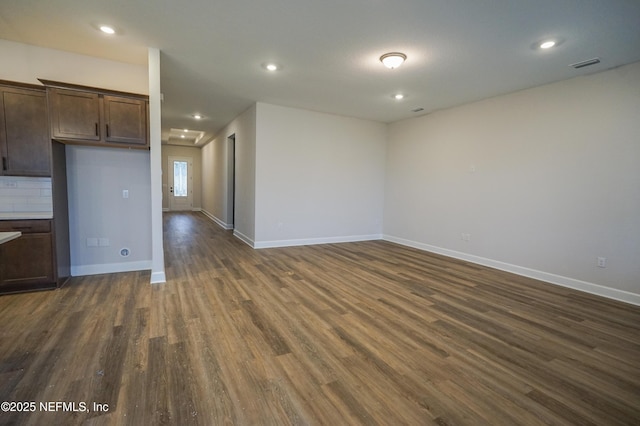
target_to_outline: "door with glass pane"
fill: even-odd
[[[169,206],[171,211],[188,210],[192,210],[193,186],[192,170],[193,162],[191,157],[169,157],[168,162],[168,176],[169,198]]]

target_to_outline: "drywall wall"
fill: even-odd
[[[256,247],[263,247],[372,239],[381,238],[383,199],[386,131],[386,125],[382,123],[267,104],[257,103],[256,180]]]
[[[162,206],[165,210],[169,208],[169,197],[168,176],[171,171],[168,165],[168,157],[189,157],[193,159],[193,168],[192,172],[193,176],[192,186],[193,194],[193,210],[200,210],[202,205],[201,201],[202,185],[202,160],[201,149],[197,147],[193,147],[172,145],[162,145],[162,181],[163,195]]]
[[[387,156],[384,221],[384,234],[390,240],[462,258],[615,298],[640,303],[640,143],[640,62],[601,73],[568,80],[474,103],[390,125]],[[606,257],[606,268],[597,267],[597,257]]]
[[[234,235],[253,246],[255,235],[255,191],[256,179],[255,172],[256,150],[256,106],[254,105],[230,122],[211,142],[202,148],[202,211],[224,228],[234,228]],[[228,137],[235,134],[235,223],[231,224],[228,187],[230,186],[228,168],[230,155]]]
[[[52,49],[46,48],[0,39],[0,54],[3,59],[0,69],[0,78],[7,80],[33,84],[40,84],[38,78],[121,91],[143,94],[148,94],[148,76],[147,67],[108,60]]]
[[[82,147],[67,146],[67,171],[75,175],[69,183],[72,275],[150,268],[151,254],[150,184],[149,152],[114,149],[103,151]],[[116,62],[57,50],[0,40],[0,55],[2,62],[0,69],[0,79],[39,84],[38,78],[60,81],[108,89],[147,94],[149,90],[149,75],[147,67]],[[146,200],[146,205],[137,209],[133,214],[122,214],[122,206],[111,197],[124,184],[120,177],[135,177],[130,186],[136,188],[135,193],[131,192],[130,205]],[[114,250],[129,244],[134,250],[129,258],[114,257],[113,253],[103,249],[87,251],[86,237],[100,237],[109,238],[110,248]],[[135,230],[136,242],[130,244],[126,230]],[[86,168],[85,161],[90,161],[92,167],[101,173],[91,173]],[[85,191],[80,195],[73,192],[77,190]],[[139,192],[147,190],[146,195]],[[106,170],[110,178],[106,179]]]
[[[80,146],[67,146],[66,158],[67,167],[72,276],[131,270],[151,269],[151,228],[148,221],[151,214],[150,184],[149,180],[150,172],[149,151],[100,148]],[[119,252],[123,248],[128,248],[130,253],[128,257],[122,257]],[[128,190],[128,198],[123,198],[122,190]]]

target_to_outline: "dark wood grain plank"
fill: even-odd
[[[165,214],[167,284],[149,285],[149,271],[72,278],[64,288],[51,292],[0,296],[0,401],[82,401],[109,404],[107,412],[68,412],[0,413],[0,424],[131,425],[158,424],[227,425],[262,424],[327,424],[523,425],[638,424],[640,417],[640,308],[500,271],[382,241],[254,250],[198,213]]]

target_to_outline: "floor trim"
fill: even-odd
[[[233,225],[232,224],[228,224],[223,221],[204,209],[202,209],[198,210],[211,220],[220,226],[224,229],[228,230],[233,229]]]
[[[373,234],[369,235],[344,236],[334,237],[327,237],[304,239],[278,240],[254,242],[254,248],[259,249],[268,248],[285,247],[311,245],[341,243],[365,241],[378,240],[382,239],[382,234]]]
[[[505,271],[557,285],[577,290],[615,300],[625,302],[631,304],[640,306],[640,294],[633,293],[592,283],[511,264],[439,247],[388,235],[384,235],[383,239],[387,241],[434,253],[467,261],[496,269]]]

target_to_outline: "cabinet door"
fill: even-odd
[[[112,96],[104,96],[105,132],[105,141],[138,145],[147,145],[146,102],[142,100]]]
[[[28,290],[37,286],[50,284],[55,287],[53,260],[53,242],[51,233],[25,233],[20,237],[4,244],[0,245],[0,292]]]
[[[24,176],[51,176],[50,160],[51,156],[51,141],[49,136],[46,95],[44,91],[26,90],[15,88],[1,87],[0,92],[2,105],[0,105],[0,149],[2,153],[2,170],[0,174]]]
[[[97,141],[101,140],[100,130],[102,126],[100,110],[100,102],[99,95],[95,93],[71,90],[59,89],[49,89],[51,112],[51,128],[52,138],[64,140],[90,140]]]

